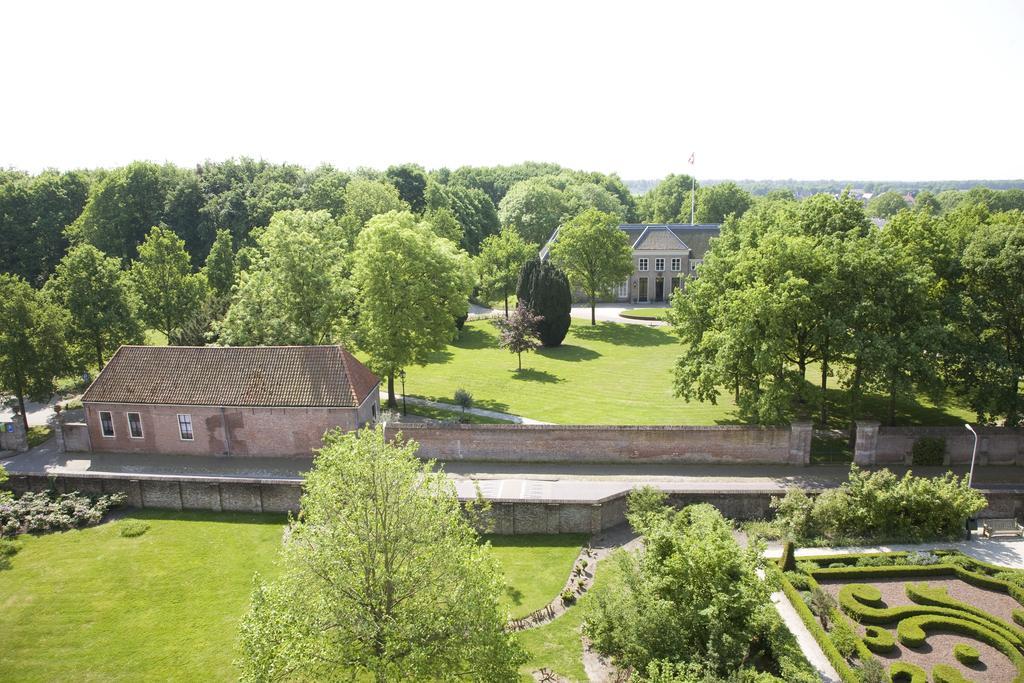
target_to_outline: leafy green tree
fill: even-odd
[[[616,216],[589,209],[567,223],[561,228],[551,251],[551,258],[554,264],[564,271],[573,285],[583,290],[589,298],[592,314],[592,325],[596,325],[596,299],[629,276],[633,271],[632,251],[626,234],[619,229],[619,220]]]
[[[701,188],[697,195],[696,223],[722,223],[728,215],[734,214],[738,217],[743,215],[752,204],[753,200],[750,194],[731,181]]]
[[[395,186],[402,200],[411,207],[412,211],[416,213],[422,213],[426,207],[425,192],[427,184],[427,177],[423,167],[413,164],[404,164],[397,166],[391,166],[385,172],[384,176],[391,184]]]
[[[386,681],[468,680],[501,682],[515,679],[525,655],[505,626],[505,615],[499,600],[503,583],[497,564],[463,513],[451,480],[416,458],[417,443],[388,442],[381,427],[348,434],[329,433],[305,481],[301,517],[293,523],[281,553],[279,577],[270,581],[257,577],[250,608],[241,623],[242,679],[249,682],[282,679],[334,680],[347,678]]]
[[[498,298],[504,298],[505,318],[509,317],[508,300],[516,285],[521,268],[526,261],[536,256],[537,252],[536,246],[525,242],[517,231],[505,228],[500,234],[487,237],[482,243],[480,253],[476,259],[476,266],[480,281],[480,288],[483,295],[488,301]]]
[[[349,174],[339,171],[328,165],[323,165],[314,170],[311,176],[309,188],[303,196],[300,208],[310,211],[326,210],[337,220],[345,214],[345,190],[350,178]]]
[[[388,182],[360,177],[355,177],[346,184],[344,203],[346,208],[341,223],[345,229],[346,241],[349,246],[354,245],[359,233],[373,216],[385,214],[390,211],[403,211],[409,209],[408,204],[401,199],[397,189]]]
[[[164,333],[170,342],[174,341],[176,332],[189,318],[200,305],[206,294],[205,278],[200,274],[193,273],[183,240],[175,235],[169,228],[156,226],[152,228],[145,240],[138,248],[139,258],[132,263],[129,273],[131,285],[140,303],[140,317],[145,324]]]
[[[16,275],[0,274],[0,389],[16,396],[26,433],[29,428],[25,406],[25,398],[40,400],[48,399],[55,390],[54,378],[70,368],[66,339],[68,313]]]
[[[48,280],[44,290],[47,296],[69,312],[70,324],[67,334],[79,351],[76,355],[81,360],[88,358],[96,363],[97,368],[102,368],[106,357],[122,344],[136,344],[142,342],[142,330],[135,312],[129,284],[117,258],[107,256],[91,245],[83,244],[70,249],[58,265],[55,274]]]
[[[598,651],[613,657],[618,665],[645,672],[653,662],[689,665],[717,678],[733,674],[746,664],[755,644],[770,627],[773,608],[769,600],[767,585],[756,574],[765,565],[757,545],[742,550],[733,538],[731,525],[711,505],[699,504],[674,512],[667,508],[656,514],[631,515],[645,544],[636,554],[620,552],[613,558],[620,572],[610,575],[608,583],[595,587],[584,616],[583,631]]]
[[[348,280],[350,264],[345,249],[344,228],[326,211],[313,212],[291,210],[275,213],[267,228],[256,231],[257,255],[249,270],[241,276],[231,304],[218,329],[222,342],[238,345],[294,345],[331,343],[344,337],[345,329],[344,313],[351,305],[353,295]]]
[[[214,294],[220,297],[225,297],[229,296],[236,279],[236,265],[231,233],[225,229],[217,230],[216,238],[209,251],[203,271],[207,281]]]
[[[500,226],[496,207],[487,194],[481,190],[454,185],[445,187],[443,195],[446,203],[444,206],[452,211],[462,227],[463,237],[461,244],[465,250],[472,254],[478,253],[482,240],[488,236],[499,232]]]
[[[452,210],[446,207],[439,208],[427,211],[424,215],[425,220],[429,223],[434,231],[438,236],[449,240],[456,244],[460,244],[463,242],[464,234],[463,228]]]
[[[989,222],[978,227],[971,236],[963,255],[964,276],[966,284],[962,336],[972,341],[964,358],[965,392],[972,407],[983,417],[1004,417],[1006,426],[1019,426],[1024,420],[1024,401],[1021,396],[1021,383],[1024,379],[1024,214],[1018,211],[995,215]]]
[[[861,202],[852,197],[848,192],[844,191],[838,198],[825,193],[811,196],[799,203],[797,211],[796,224],[801,233],[812,236],[834,235],[843,236],[852,233],[865,236],[871,224],[864,212]]]
[[[185,243],[185,249],[196,262],[208,253],[215,238],[214,227],[203,212],[206,201],[198,177],[195,173],[186,171],[167,171],[170,177],[162,223],[171,228]]]
[[[518,304],[516,308],[508,319],[494,321],[500,331],[499,346],[517,354],[518,370],[522,371],[521,357],[522,353],[536,350],[540,345],[537,326],[542,319],[522,304]]]
[[[641,196],[637,204],[637,209],[642,221],[653,223],[690,223],[691,188],[700,188],[691,176],[670,174],[653,188]]]
[[[418,222],[410,212],[391,212],[371,219],[357,240],[352,277],[357,292],[356,305],[358,343],[370,356],[370,368],[388,378],[388,407],[397,408],[394,393],[394,375],[400,369],[426,362],[429,353],[442,349],[456,334],[455,320],[467,311],[469,294],[472,288],[472,269],[468,256],[448,240],[436,236],[428,223]]]
[[[928,191],[922,191],[915,196],[914,209],[916,211],[926,212],[936,216],[940,215],[942,211],[941,205],[934,194]]]
[[[545,244],[560,223],[566,211],[566,206],[563,193],[541,178],[533,178],[516,184],[509,191],[502,200],[498,208],[498,216],[502,225],[518,231],[525,241],[536,244]]]
[[[533,258],[524,263],[519,273],[516,292],[517,301],[541,317],[538,327],[538,336],[545,347],[557,347],[563,342],[571,323],[572,295],[568,279],[564,273],[549,262]]]
[[[616,195],[604,187],[594,182],[582,182],[576,180],[567,185],[563,192],[563,202],[565,206],[565,211],[562,218],[563,222],[572,218],[590,208],[615,215],[620,223],[626,221],[628,210]]]
[[[879,218],[890,218],[900,211],[907,208],[907,204],[901,193],[891,191],[880,194],[868,201],[867,210],[871,216]]]
[[[137,247],[145,238],[151,227],[164,221],[166,197],[175,174],[172,169],[145,162],[137,162],[112,171],[93,186],[83,212],[69,229],[73,239],[92,244],[103,252],[126,262],[137,255]]]

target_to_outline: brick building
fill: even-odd
[[[246,347],[171,347],[121,346],[83,396],[90,449],[96,451],[202,455],[261,456],[307,455],[321,445],[323,433],[336,427],[352,431],[376,419],[379,413],[379,379],[341,346]]]

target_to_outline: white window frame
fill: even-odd
[[[696,272],[697,267],[702,263],[702,259],[695,259],[690,261],[691,272]]]
[[[131,439],[144,439],[144,430],[142,425],[141,414],[138,412],[126,412],[126,420],[128,427],[128,434]],[[135,436],[132,432],[131,416],[136,415],[138,419],[139,435]]]
[[[671,260],[671,270],[678,273],[681,269],[681,257],[673,257]]]
[[[194,427],[191,414],[177,414],[177,424],[180,441],[194,441]],[[182,417],[187,418],[190,436],[186,438],[182,429]]]
[[[663,272],[665,269],[665,257],[657,257],[655,260],[655,272]]]
[[[98,411],[99,420],[100,422],[101,436],[104,438],[116,438],[116,430],[112,416],[112,411]],[[104,426],[103,415],[107,415],[110,426],[111,433],[107,434]]]
[[[649,259],[645,257],[638,258],[638,272],[647,272],[649,267]]]
[[[627,298],[629,294],[629,279],[619,285],[618,290],[618,298]]]

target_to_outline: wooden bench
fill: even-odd
[[[1020,537],[1024,537],[1024,527],[1013,518],[993,518],[982,521],[982,536],[990,538],[996,535],[1012,535]]]

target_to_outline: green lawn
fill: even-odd
[[[514,618],[522,617],[546,605],[561,592],[582,546],[588,537],[581,534],[560,534],[556,535],[487,536],[505,575],[508,586],[504,601]]]
[[[437,420],[448,420],[459,421],[465,419],[466,423],[477,424],[511,424],[511,421],[476,415],[469,413],[463,414],[458,410],[452,411],[434,408],[429,406],[415,405],[410,404],[407,407],[408,414],[424,417]],[[402,404],[400,398],[398,410],[401,414],[402,408]]]
[[[523,355],[523,372],[516,371],[516,356],[497,347],[498,335],[492,321],[481,320],[467,323],[456,342],[440,352],[431,355],[428,365],[407,369],[406,389],[410,395],[451,403],[456,389],[462,387],[473,393],[475,406],[562,424],[677,424],[700,425],[735,423],[739,421],[731,394],[721,393],[717,404],[688,402],[673,396],[672,384],[674,361],[685,350],[667,327],[605,322],[593,327],[575,318],[563,346]],[[903,424],[958,424],[971,417],[970,411],[954,406],[937,408],[922,400],[918,403],[902,401],[898,404],[898,421]],[[832,426],[843,426],[845,394],[833,388],[829,393]],[[887,403],[884,397],[872,395],[864,399],[865,416],[884,417]],[[808,367],[808,380],[816,380],[817,366]]]
[[[620,316],[625,318],[643,320],[665,320],[669,312],[670,308],[641,308],[622,311]]]
[[[117,522],[69,532],[19,538],[20,551],[11,559],[11,569],[0,570],[0,631],[3,635],[0,681],[235,680],[237,621],[247,607],[254,572],[272,576],[285,520],[284,516],[147,510],[131,511],[127,517],[146,520],[152,527],[137,539],[120,537]],[[504,599],[514,616],[522,616],[548,603],[562,589],[585,535],[488,537],[510,585]],[[537,641],[539,657],[547,657],[550,645]]]

